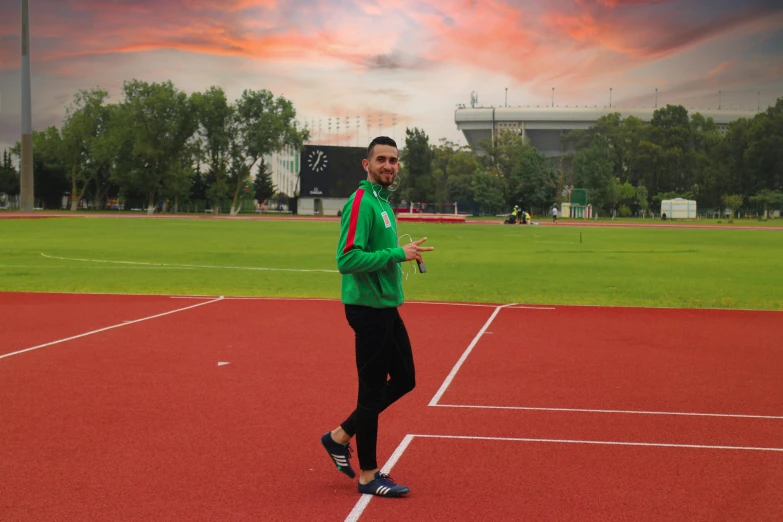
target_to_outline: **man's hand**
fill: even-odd
[[[425,237],[419,240],[414,241],[402,247],[405,253],[406,261],[410,261],[415,260],[420,263],[422,262],[422,258],[421,253],[425,251],[431,251],[435,249],[432,247],[425,247],[419,246],[428,239]]]

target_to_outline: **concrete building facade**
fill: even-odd
[[[481,153],[480,141],[492,139],[495,132],[503,130],[512,130],[526,136],[534,147],[549,157],[557,157],[572,151],[562,141],[562,136],[573,129],[589,129],[602,116],[615,112],[620,113],[623,119],[633,115],[645,122],[651,122],[655,108],[640,108],[538,107],[534,108],[526,107],[463,107],[456,109],[454,118],[458,130],[462,131],[469,145]],[[721,110],[711,109],[701,110],[689,109],[689,115],[698,112],[713,119],[721,130],[725,130],[730,122],[742,118],[753,118],[758,112],[743,110]]]

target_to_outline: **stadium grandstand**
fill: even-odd
[[[549,157],[557,157],[573,151],[569,144],[563,143],[562,136],[575,129],[587,129],[603,116],[612,113],[619,113],[623,119],[633,115],[645,122],[651,122],[655,108],[588,107],[460,107],[455,110],[455,121],[458,130],[462,131],[469,145],[480,153],[484,152],[479,143],[485,140],[493,138],[494,133],[504,130],[511,130],[526,136],[534,147]],[[758,112],[749,110],[688,109],[689,114],[699,113],[708,118],[712,118],[721,130],[725,131],[730,122],[743,118],[753,118]]]

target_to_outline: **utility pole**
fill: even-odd
[[[21,207],[22,212],[32,212],[34,208],[33,150],[32,137],[31,92],[29,28],[28,0],[22,0],[22,44],[21,48],[22,68],[22,111],[21,162],[20,185]]]

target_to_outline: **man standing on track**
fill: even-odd
[[[422,262],[421,252],[434,249],[421,246],[426,237],[400,247],[392,208],[388,201],[400,165],[396,142],[384,136],[373,139],[368,148],[367,157],[361,162],[368,176],[346,203],[341,216],[341,230],[337,252],[337,264],[342,277],[342,300],[348,322],[355,333],[355,352],[359,386],[357,407],[341,425],[322,436],[321,442],[339,470],[353,479],[356,475],[350,464],[350,440],[355,434],[360,468],[359,493],[396,497],[409,493],[408,487],[394,483],[389,476],[379,471],[376,456],[378,414],[415,387],[415,371],[410,341],[398,308],[404,301],[400,263],[408,261]]]

